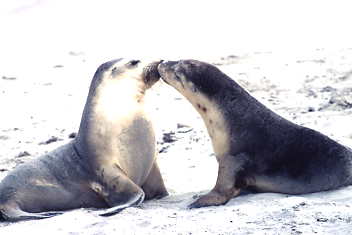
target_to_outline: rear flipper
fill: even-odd
[[[4,209],[0,209],[0,221],[8,221],[12,222],[24,220],[33,220],[49,218],[54,216],[63,214],[63,212],[49,212],[35,213],[31,213],[23,211],[18,208],[12,208],[11,207]]]

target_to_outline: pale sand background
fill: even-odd
[[[77,131],[90,80],[98,65],[113,58],[129,56],[141,57],[148,56],[167,58],[198,58],[215,64],[242,85],[255,97],[283,116],[295,122],[318,130],[352,148],[352,38],[349,30],[352,19],[347,1],[304,2],[270,1],[249,1],[230,4],[226,1],[217,1],[215,5],[205,1],[179,1],[175,2],[159,1],[116,3],[112,1],[31,1],[18,1],[2,0],[0,7],[0,178],[20,163],[28,161],[69,141],[69,135]],[[211,189],[215,182],[217,167],[208,136],[200,117],[186,101],[170,87],[160,82],[149,93],[158,138],[159,162],[170,196],[164,199],[145,203],[140,208],[130,208],[113,217],[103,218],[83,210],[76,210],[51,219],[10,224],[0,223],[0,234],[99,234],[300,234],[349,234],[352,227],[352,188],[348,187],[337,191],[298,196],[271,194],[245,195],[232,200],[225,206],[191,210],[185,209],[194,197]],[[176,141],[171,143],[163,141],[164,134],[173,136]],[[60,140],[49,144],[39,144],[52,138],[56,137]],[[178,128],[178,123],[187,127]]]

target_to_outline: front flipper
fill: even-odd
[[[165,187],[159,168],[157,162],[155,161],[151,170],[146,180],[142,186],[142,188],[145,193],[145,198],[146,200],[155,199],[159,199],[169,195],[168,194],[167,190]]]
[[[210,206],[216,206],[225,204],[231,199],[236,196],[240,193],[240,188],[236,188],[235,185],[236,181],[236,177],[243,168],[248,158],[245,154],[239,154],[235,156],[229,155],[217,158],[219,163],[218,174],[217,181],[215,187],[208,193],[200,197],[196,201],[189,205],[189,209]]]
[[[142,189],[126,176],[124,172],[120,168],[116,169],[116,167],[112,173],[112,171],[108,172],[102,170],[103,174],[101,178],[103,182],[101,183],[92,183],[92,189],[101,195],[110,208],[105,210],[99,215],[104,216],[108,216],[113,215],[120,212],[127,207],[136,206],[140,205],[143,202],[145,195]]]

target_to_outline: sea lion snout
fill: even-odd
[[[158,65],[158,71],[160,75],[164,82],[169,83],[168,81],[172,76],[169,75],[173,74],[176,68],[176,65],[180,62],[178,61],[164,61]]]
[[[146,84],[147,84],[151,87],[153,85],[160,79],[160,75],[158,69],[159,64],[163,62],[163,60],[160,60],[153,62],[144,67],[143,72],[144,76],[144,80]]]

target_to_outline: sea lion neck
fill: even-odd
[[[129,118],[131,114],[143,112],[143,107],[145,88],[143,87],[143,83],[135,79],[107,80],[108,79],[101,81],[100,85],[95,90],[91,90],[91,94],[89,95],[84,108],[79,130],[76,139],[78,145],[83,142],[88,143],[91,136],[87,135],[99,135],[102,137],[113,134],[119,122]],[[108,126],[110,128],[99,128]]]

